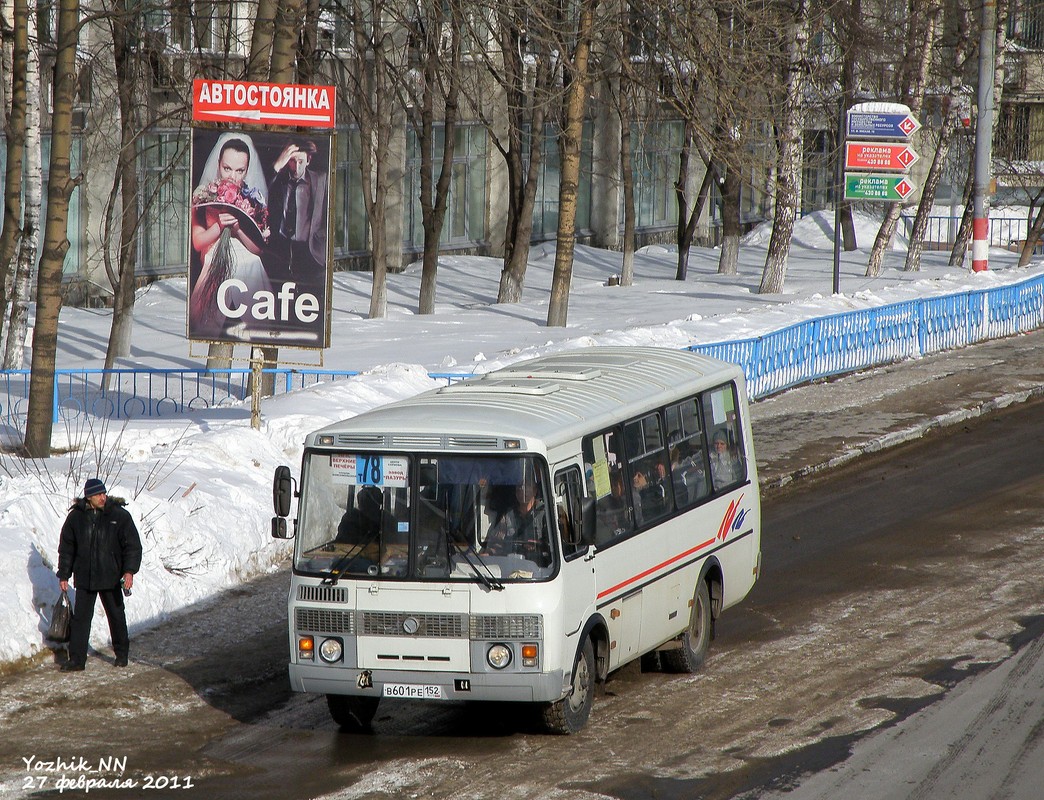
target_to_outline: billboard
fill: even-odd
[[[329,306],[331,274],[329,248],[329,180],[332,140],[328,133],[301,134],[195,128],[192,133],[191,161],[192,189],[189,218],[190,261],[188,283],[188,339],[244,344],[318,348],[329,346]]]

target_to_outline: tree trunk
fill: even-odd
[[[69,198],[76,185],[70,173],[70,155],[72,135],[72,115],[77,83],[76,59],[80,0],[60,0],[59,5],[53,85],[53,101],[48,189],[48,203],[44,242],[38,273],[36,318],[33,343],[29,401],[24,444],[25,455],[36,459],[50,456],[54,408],[54,381],[59,317],[62,301],[61,295],[63,263],[70,244],[67,238]]]
[[[559,142],[561,157],[559,199],[559,214],[556,253],[547,320],[548,327],[565,327],[567,323],[569,293],[575,248],[576,228],[582,137],[588,85],[590,80],[589,59],[595,24],[595,10],[599,0],[582,0],[577,31],[577,44],[573,55],[572,70],[566,96],[565,123]]]
[[[774,221],[759,293],[776,294],[783,292],[794,225],[800,201],[800,173],[803,154],[804,86],[804,61],[809,33],[809,8],[807,0],[796,0],[792,11],[786,45],[788,53],[788,70],[786,78],[779,138],[780,144],[779,172],[777,176]]]
[[[138,210],[138,179],[136,149],[137,136],[141,126],[137,115],[140,104],[136,102],[137,72],[134,66],[137,62],[129,30],[135,30],[140,20],[139,11],[128,9],[126,0],[116,0],[110,22],[114,48],[114,59],[120,115],[121,147],[117,161],[115,182],[119,185],[121,204],[118,267],[115,276],[110,269],[109,279],[114,289],[113,316],[104,364],[105,370],[111,370],[115,365],[116,359],[130,355],[130,347],[135,295],[134,290],[139,223]],[[107,231],[112,217],[111,203],[107,215]],[[106,245],[106,261],[109,262],[109,249]]]
[[[1027,236],[1020,253],[1018,264],[1019,267],[1027,266],[1031,260],[1037,244],[1040,241],[1042,232],[1044,232],[1044,204],[1037,211],[1027,234]]]
[[[974,187],[974,163],[975,153],[974,148],[970,148],[968,169],[962,199],[964,209],[948,262],[948,266],[962,266],[967,253],[968,244],[971,239],[974,210],[972,202],[972,195]]]
[[[634,198],[634,179],[631,138],[632,108],[630,99],[633,85],[630,78],[626,76],[621,78],[620,99],[621,134],[621,175],[623,198],[624,224],[622,247],[622,260],[620,284],[624,286],[633,286],[636,216]]]
[[[928,70],[935,48],[938,21],[941,10],[940,0],[912,0],[909,15],[909,31],[905,47],[903,73],[902,102],[910,107],[912,115],[917,116],[922,108]],[[899,203],[890,203],[887,208],[871,252],[866,273],[866,277],[877,277],[880,273],[884,256],[893,238],[902,207]]]
[[[723,224],[721,250],[719,259],[718,274],[733,276],[738,274],[739,245],[742,231],[740,221],[741,181],[737,169],[728,168],[722,186],[722,220]]]
[[[19,369],[23,368],[24,348],[28,324],[28,313],[31,296],[31,278],[38,254],[42,185],[40,107],[40,73],[38,51],[30,47],[24,62],[25,103],[23,120],[25,193],[24,218],[19,244],[17,265],[11,293],[10,319],[3,360],[4,369]],[[36,14],[27,14],[26,27],[29,42],[36,42]]]
[[[27,30],[29,11],[27,0],[14,0],[14,23],[12,53],[11,92],[11,109],[6,132],[6,163],[3,222],[0,234],[0,330],[7,312],[10,267],[16,252],[22,219],[22,184],[23,157],[25,140],[27,88],[27,60],[29,49]]]
[[[428,7],[428,23],[423,35],[424,59],[421,105],[420,143],[421,151],[420,200],[424,233],[421,286],[418,301],[418,314],[432,314],[435,310],[438,262],[441,235],[447,213],[454,158],[460,82],[461,22],[455,5],[451,5],[450,45],[444,56],[441,35],[442,28],[446,21],[441,5],[435,4]],[[448,84],[443,101],[443,134],[440,172],[436,182],[434,176],[435,138],[435,109],[436,89],[444,79]]]
[[[919,271],[925,236],[943,169],[947,160],[951,143],[958,127],[957,110],[962,87],[962,69],[967,56],[970,39],[969,23],[967,10],[950,6],[957,15],[951,26],[956,32],[953,45],[954,59],[957,67],[950,79],[949,94],[945,97],[938,143],[922,191],[910,238],[904,271]]]
[[[528,90],[526,62],[523,58],[528,33],[520,27],[523,23],[511,13],[520,11],[510,3],[500,5],[498,19],[500,34],[498,55],[503,59],[502,87],[507,97],[507,146],[497,145],[504,157],[508,175],[508,211],[505,226],[505,251],[497,298],[497,303],[516,303],[521,302],[533,228],[533,218],[538,180],[544,161],[544,128],[552,81],[550,57],[545,43],[538,34],[529,45],[534,77],[531,94]],[[522,144],[528,136],[529,148],[525,158]]]

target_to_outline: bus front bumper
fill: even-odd
[[[298,692],[418,699],[530,702],[549,702],[561,699],[569,691],[569,676],[561,673],[530,673],[508,672],[492,674],[463,674],[390,670],[363,670],[356,668],[293,663],[289,665],[290,688]],[[385,694],[386,685],[394,693]]]

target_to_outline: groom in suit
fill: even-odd
[[[328,179],[326,173],[310,168],[318,150],[314,141],[307,139],[295,139],[284,148],[274,164],[275,174],[269,187],[269,222],[271,233],[267,249],[268,273],[276,281],[291,280],[303,286],[313,286],[323,278],[327,261],[327,201]]]

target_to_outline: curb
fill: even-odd
[[[1010,393],[964,408],[928,419],[921,423],[868,440],[859,446],[850,448],[824,462],[805,466],[791,472],[761,483],[762,492],[778,490],[798,480],[816,475],[829,469],[834,469],[849,463],[861,456],[879,452],[921,438],[927,433],[955,425],[968,420],[979,418],[1015,405],[1044,397],[1044,384],[1039,384],[1027,390]]]

